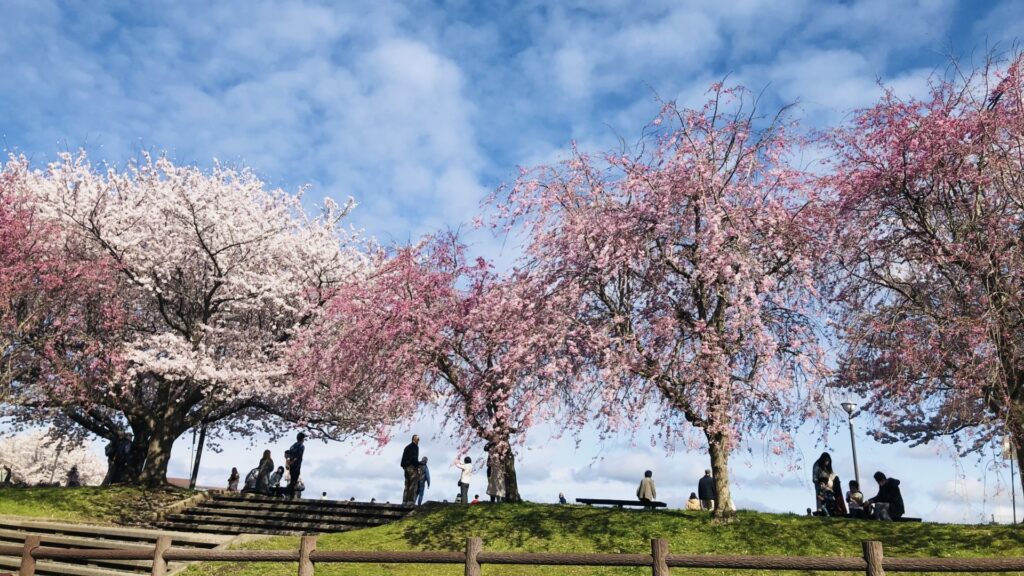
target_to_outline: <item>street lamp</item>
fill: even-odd
[[[854,413],[857,409],[857,405],[849,401],[841,403],[841,407],[845,410],[848,416],[848,420],[850,433],[853,458],[855,472],[855,476],[858,486],[860,485],[859,472],[856,449],[855,440],[854,428],[852,420]]]

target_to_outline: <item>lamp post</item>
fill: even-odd
[[[856,450],[854,428],[852,418],[854,413],[857,409],[857,405],[849,401],[841,403],[842,408],[847,412],[849,427],[855,474],[855,478],[858,485],[860,485],[859,472]]]

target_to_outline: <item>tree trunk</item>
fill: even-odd
[[[504,459],[505,475],[505,497],[507,502],[514,503],[518,503],[522,501],[518,488],[515,464],[515,459],[514,454],[510,449]]]
[[[200,463],[206,437],[206,425],[201,426],[198,442],[196,449],[194,465],[190,479],[189,489],[194,490],[196,486]]]
[[[715,486],[715,505],[712,516],[717,519],[726,521],[735,518],[730,490],[728,456],[729,458],[728,437],[723,434],[708,435],[711,468]]]
[[[178,435],[166,430],[155,431],[148,443],[145,462],[138,477],[138,483],[151,487],[157,487],[166,483],[167,470],[172,447]]]

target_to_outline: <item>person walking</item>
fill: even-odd
[[[461,503],[468,503],[468,494],[472,471],[472,459],[467,455],[461,463],[456,459],[453,465],[461,471],[458,483],[460,490]]]
[[[228,486],[227,488],[228,492],[238,492],[238,485],[240,478],[239,472],[236,467],[233,467],[230,475],[228,481]]]
[[[423,457],[420,462],[418,473],[418,489],[416,502],[417,506],[422,505],[426,487],[429,487],[431,483],[428,465],[428,457]]]
[[[703,477],[699,480],[697,493],[700,501],[701,509],[707,511],[713,510],[715,506],[716,495],[714,481],[710,469],[706,469]]]
[[[299,432],[296,437],[296,442],[285,452],[286,464],[289,474],[289,480],[286,491],[293,496],[299,480],[304,453],[304,441],[306,436],[303,432]]]
[[[418,435],[413,435],[410,443],[405,447],[400,464],[404,472],[404,479],[403,504],[410,505],[414,504],[417,496],[418,483],[417,474],[419,465],[418,444],[420,439]]]
[[[636,492],[637,498],[649,508],[650,504],[656,500],[656,489],[654,484],[652,471],[646,470],[640,484]]]

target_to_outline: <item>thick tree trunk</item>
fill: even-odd
[[[710,460],[712,473],[714,480],[716,497],[714,510],[711,516],[720,520],[731,520],[736,516],[733,508],[730,489],[728,456],[729,458],[728,437],[723,434],[708,435]]]
[[[509,450],[504,460],[505,474],[505,498],[507,502],[514,503],[518,503],[522,501],[518,488],[515,464],[515,457],[513,452]]]
[[[178,435],[166,430],[156,431],[150,439],[147,447],[146,460],[138,477],[138,483],[151,487],[161,486],[166,483],[167,470],[172,447]]]

